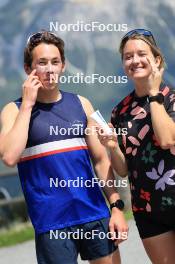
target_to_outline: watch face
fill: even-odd
[[[116,203],[117,207],[121,210],[124,209],[124,202],[121,200],[117,200]]]
[[[161,93],[159,93],[157,97],[158,97],[158,101],[161,105],[164,101],[164,95]]]

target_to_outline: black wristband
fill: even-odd
[[[149,103],[154,102],[158,102],[159,104],[163,104],[164,102],[164,96],[160,91],[156,96],[152,96],[148,97],[148,101]]]
[[[115,207],[122,211],[124,208],[124,202],[120,199],[117,200],[117,201],[111,204],[110,205],[110,209],[113,210],[111,209]]]

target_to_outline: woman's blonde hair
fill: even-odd
[[[160,49],[156,44],[152,37],[151,36],[147,36],[135,33],[130,36],[124,37],[121,42],[119,48],[119,52],[121,53],[121,57],[123,61],[123,51],[126,44],[128,40],[132,39],[142,40],[146,42],[149,45],[152,52],[155,58],[159,56],[161,60],[160,62],[159,69],[164,68],[166,68],[166,64],[165,59]]]

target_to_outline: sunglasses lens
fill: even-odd
[[[136,29],[134,30],[133,30],[127,33],[124,37],[124,38],[130,36],[134,34],[146,35],[147,36],[152,36],[152,33],[150,31],[142,29]]]
[[[41,32],[38,32],[30,36],[29,37],[27,41],[27,45],[28,44],[31,42],[37,40],[35,39],[40,39],[45,32],[45,31]],[[50,32],[47,32],[50,34],[54,36],[55,37],[57,37],[54,33]]]
[[[122,41],[126,39],[125,38],[129,37],[135,34],[138,35],[142,35],[147,37],[151,37],[151,38],[155,45],[156,45],[156,43],[152,34],[149,30],[141,29],[135,29],[130,31],[123,37]]]
[[[30,36],[29,37],[27,41],[27,45],[30,41],[31,42],[37,39],[41,38],[42,34],[43,33],[37,32],[39,33],[36,33]]]

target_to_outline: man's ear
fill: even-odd
[[[62,73],[64,73],[65,72],[66,64],[65,62],[62,66]]]
[[[31,67],[26,64],[24,64],[24,69],[27,75],[31,75],[30,74],[32,71]]]

